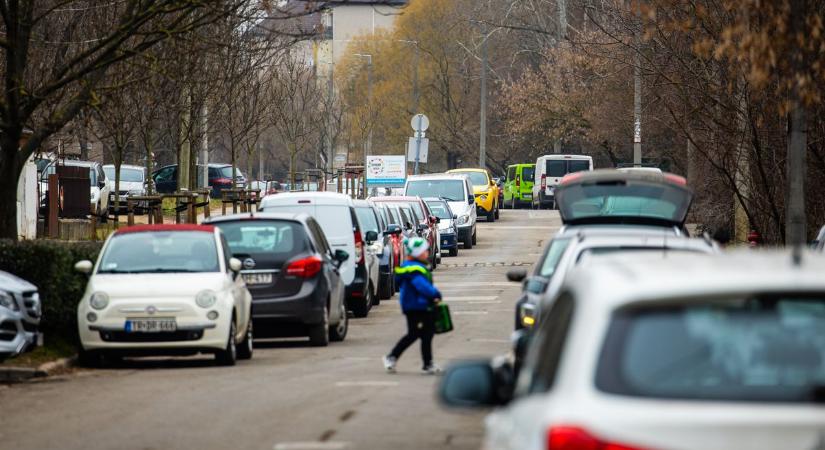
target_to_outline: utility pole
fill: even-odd
[[[201,156],[201,174],[202,178],[200,187],[205,188],[209,188],[208,169],[209,160],[208,149],[208,133],[207,129],[208,125],[208,108],[205,99],[202,106],[202,127]]]
[[[182,98],[183,107],[181,112],[180,121],[180,137],[181,141],[178,165],[178,190],[190,189],[190,179],[191,145],[190,137],[191,115],[191,92],[188,86],[183,89]]]
[[[633,151],[633,165],[638,167],[642,166],[641,124],[641,61],[640,50],[641,42],[638,31],[634,37],[636,48],[634,58],[634,128],[633,138],[634,140]],[[641,24],[640,13],[640,9],[637,9],[637,17]]]
[[[480,116],[480,136],[479,159],[479,167],[486,168],[486,150],[487,118],[486,116],[487,102],[487,40],[488,36],[486,30],[486,25],[482,25],[482,34],[483,38],[481,50],[482,55],[481,80],[481,93]]]

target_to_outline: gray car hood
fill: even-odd
[[[0,289],[15,292],[23,292],[37,290],[37,287],[27,281],[12,274],[0,270]]]

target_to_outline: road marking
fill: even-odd
[[[512,230],[557,230],[561,227],[557,226],[524,226],[507,225],[503,226],[496,226],[495,229]]]
[[[499,301],[470,301],[466,303],[469,304],[500,304],[503,302]]]
[[[462,287],[475,287],[482,283],[483,283],[483,286],[510,286],[519,287],[519,284],[511,282],[462,282],[444,281],[440,281],[436,276],[435,281],[436,286],[440,288],[443,286]]]
[[[350,448],[351,444],[347,442],[333,442],[335,441],[327,442],[308,441],[306,442],[288,442],[278,443],[274,445],[273,450],[338,450]]]
[[[500,339],[480,338],[474,338],[470,339],[471,342],[490,343],[511,343],[511,341],[506,339]]]
[[[488,315],[487,311],[455,311],[451,313],[454,315]]]
[[[450,302],[464,302],[475,301],[494,300],[498,298],[498,296],[457,296],[455,297],[445,296],[445,301],[449,303]]]
[[[399,385],[399,382],[395,381],[344,381],[340,382],[336,382],[335,385],[337,387],[395,387]]]

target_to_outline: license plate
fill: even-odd
[[[173,319],[130,319],[125,322],[125,331],[129,333],[149,333],[172,332],[177,331],[176,321]]]
[[[245,273],[247,274],[242,274],[245,282],[248,285],[272,284],[272,273]]]

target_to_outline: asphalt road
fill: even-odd
[[[367,319],[353,319],[347,340],[324,348],[313,348],[299,340],[258,341],[253,359],[231,368],[213,367],[212,357],[180,359],[141,359],[127,361],[122,367],[102,370],[77,370],[69,374],[34,383],[0,386],[0,449],[273,449],[277,450],[322,449],[478,449],[484,414],[448,412],[438,405],[434,394],[438,378],[421,374],[418,345],[412,346],[399,362],[397,375],[385,374],[380,359],[404,332],[405,324],[396,297],[373,309]],[[451,307],[456,330],[436,337],[434,345],[435,360],[443,366],[456,359],[506,353],[513,322],[513,305],[520,286],[506,282],[505,273],[514,265],[532,265],[546,241],[560,225],[557,215],[552,211],[505,210],[497,223],[479,223],[478,244],[471,250],[460,250],[458,258],[445,257],[433,278]]]

